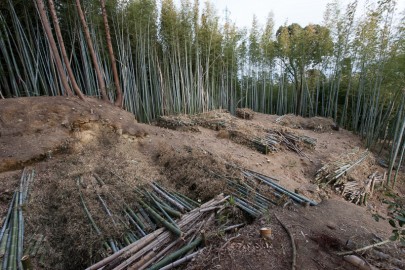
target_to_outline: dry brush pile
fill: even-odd
[[[247,119],[252,119],[254,114],[253,111],[246,109],[237,109],[237,116],[243,120],[237,118],[222,110],[212,111],[191,116],[185,115],[165,116],[158,118],[157,125],[163,127],[176,130],[198,132],[198,126],[218,131],[218,137],[229,139],[239,144],[244,145],[261,153],[266,154],[277,152],[286,149],[295,152],[301,156],[307,157],[303,151],[305,147],[310,148],[314,148],[316,144],[317,140],[313,138],[294,133],[286,128],[266,129],[262,127],[244,120]]]
[[[323,187],[331,185],[340,194],[347,200],[357,204],[366,204],[368,198],[372,196],[376,187],[380,186],[384,183],[386,174],[377,171],[370,173],[370,168],[366,165],[369,176],[364,179],[357,179],[350,177],[350,173],[363,163],[371,162],[371,154],[368,150],[362,151],[358,148],[357,148],[347,153],[345,153],[328,163],[324,164],[316,173],[315,178],[315,183]]]

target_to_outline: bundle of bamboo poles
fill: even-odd
[[[116,270],[127,269],[148,269],[152,270],[159,269],[168,269],[193,258],[198,253],[193,251],[202,243],[204,238],[203,229],[213,223],[214,212],[225,205],[229,197],[222,194],[211,200],[183,215],[176,223],[179,230],[180,234],[168,227],[164,227],[146,235],[135,242],[123,248],[97,263],[87,268],[87,270],[103,269],[105,270],[112,269]]]
[[[336,160],[326,164],[320,169],[316,172],[315,179],[316,184],[323,184],[324,187],[330,184],[334,186],[340,186],[344,181],[342,178],[347,172],[364,161],[369,155],[369,151],[367,150],[359,154],[359,149],[355,149],[354,151],[348,154],[343,155]]]
[[[33,180],[35,174],[34,170],[28,173],[28,170],[24,169],[21,177],[19,189],[15,191],[9,206],[7,214],[0,233],[0,258],[2,258],[1,268],[5,270],[23,269],[23,267],[21,259],[23,258],[24,228],[23,210],[22,208],[28,198],[29,186]]]
[[[271,193],[273,194],[275,199],[269,201],[279,204],[278,201],[282,198],[286,197],[299,204],[303,205],[307,204],[313,206],[318,204],[314,201],[309,199],[304,196],[289,190],[277,183],[279,180],[273,177],[268,176],[249,170],[244,170],[243,172],[245,179],[252,182],[253,186],[257,186],[259,184],[265,185],[271,189]]]
[[[185,213],[199,207],[199,204],[186,196],[174,191],[170,191],[156,183],[151,183],[149,189],[147,187],[137,188],[133,191],[137,195],[135,200],[129,204],[124,201],[124,207],[121,212],[116,215],[110,209],[109,204],[115,202],[117,198],[110,196],[104,196],[96,194],[105,215],[105,222],[111,222],[114,227],[118,223],[126,229],[121,239],[113,239],[105,237],[108,233],[102,231],[92,215],[85,197],[81,190],[83,182],[80,176],[77,181],[80,199],[84,212],[90,224],[94,230],[103,240],[103,249],[100,253],[107,257],[108,254],[115,253],[145,236],[160,227],[165,228],[178,237],[182,237],[183,233],[177,221]],[[92,174],[100,187],[105,185],[103,179],[96,174]]]
[[[343,184],[341,188],[342,189],[341,193],[343,197],[347,200],[359,205],[366,204],[368,198],[369,198],[373,195],[376,185],[382,185],[385,180],[385,174],[380,174],[377,172],[372,173],[363,183],[359,183],[356,181],[350,181]]]
[[[196,124],[190,117],[185,115],[186,116],[160,116],[157,121],[157,125],[161,127],[163,127],[176,130],[177,129],[181,127],[192,127],[196,125]]]
[[[290,150],[297,153],[301,156],[307,156],[303,152],[299,146],[302,142],[312,147],[316,146],[316,139],[306,136],[300,136],[287,132],[283,131],[267,130],[267,134],[263,138],[257,137],[252,139],[253,144],[258,151],[266,154],[270,152],[278,152],[281,145],[285,146]]]

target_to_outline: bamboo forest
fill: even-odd
[[[243,26],[228,9],[219,9],[220,1],[176,0],[1,0],[0,5],[0,224],[0,269],[335,269],[342,264],[342,269],[405,269],[405,210],[403,198],[405,191],[405,10],[402,2],[394,0],[322,0],[323,20],[302,25],[291,19],[279,25],[270,0],[266,6],[267,18],[251,15],[249,26]],[[353,241],[353,231],[359,232],[359,239]],[[312,250],[321,250],[323,255],[314,255]]]

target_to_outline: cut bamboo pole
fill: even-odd
[[[14,192],[12,199],[10,203],[6,217],[3,224],[2,229],[0,232],[0,242],[4,241],[3,240],[3,236],[8,226],[10,220],[13,207],[15,198],[16,196],[16,192]]]
[[[169,255],[148,269],[151,270],[157,270],[165,266],[171,262],[171,261],[175,260],[180,257],[184,254],[191,250],[192,250],[198,246],[202,241],[202,237],[198,237],[197,239],[188,245],[187,245],[183,247],[177,251]]]
[[[31,270],[33,269],[32,266],[30,259],[31,258],[27,255],[25,255],[21,258],[22,266],[22,270]]]
[[[141,200],[140,201],[140,202],[149,214],[154,218],[160,222],[161,222],[163,226],[164,226],[174,234],[179,237],[183,236],[181,231],[178,227],[177,225],[174,225],[168,222],[157,213],[154,210]]]
[[[85,269],[88,270],[94,270],[99,269],[103,267],[117,258],[121,256],[125,257],[129,257],[130,255],[135,253],[151,242],[161,234],[164,232],[164,228],[161,228],[150,234],[149,234],[128,246],[115,253],[95,264]]]
[[[202,250],[199,250],[182,258],[165,266],[159,269],[162,270],[168,270],[178,266],[186,262],[191,260],[198,255],[201,251]]]
[[[163,191],[154,183],[155,184],[151,184],[152,188],[163,197],[172,204],[177,207],[180,211],[184,213],[185,211],[185,207],[176,201]]]

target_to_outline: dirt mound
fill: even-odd
[[[336,130],[337,128],[333,120],[330,118],[317,117],[307,118],[302,117],[291,114],[287,114],[280,117],[276,119],[276,123],[277,123],[283,126],[289,127],[295,129],[305,129],[312,130],[318,132],[327,132],[332,130]]]
[[[93,98],[87,98],[83,101],[77,98],[55,97],[33,97],[28,98],[24,98],[0,100],[0,172],[21,168],[34,162],[67,150],[72,139],[71,134],[82,129],[90,130],[93,122],[109,128],[119,133],[140,137],[145,136],[145,132],[137,123],[133,115],[109,104]],[[88,141],[92,140],[98,135],[91,131],[82,134],[82,139]]]
[[[306,156],[302,151],[303,147],[307,147],[312,148],[316,143],[316,139],[301,135],[288,128],[282,128],[278,125],[271,128],[265,128],[259,124],[244,120],[247,119],[252,120],[254,112],[249,109],[237,109],[237,117],[231,115],[229,112],[221,110],[212,111],[191,116],[187,115],[177,115],[160,117],[155,124],[159,126],[179,131],[187,131],[200,132],[199,126],[217,131],[217,138],[229,139],[238,144],[248,147],[266,155],[272,152],[277,152],[283,150],[290,150],[296,152],[302,156]]]

